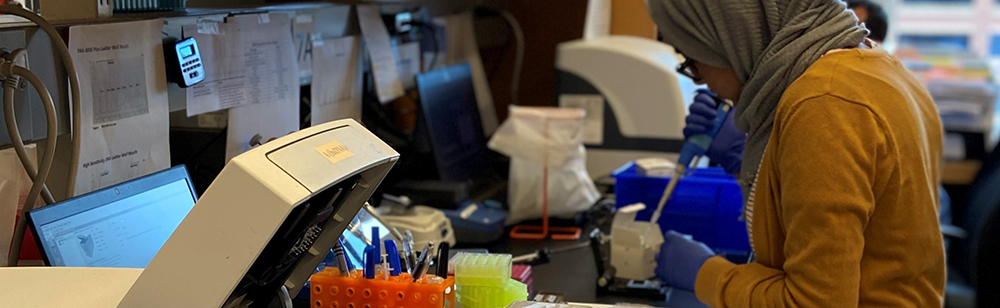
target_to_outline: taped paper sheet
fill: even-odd
[[[244,44],[248,44],[252,49],[247,50],[249,55],[255,52],[262,54],[257,56],[246,56],[248,65],[254,64],[264,67],[277,67],[273,70],[267,69],[263,72],[256,72],[249,65],[246,72],[247,87],[245,92],[248,97],[256,96],[259,101],[238,107],[229,109],[226,156],[226,161],[252,148],[251,141],[256,135],[260,135],[262,144],[272,138],[280,137],[299,129],[299,112],[300,88],[298,84],[298,70],[291,42],[289,16],[282,14],[275,14],[266,19],[247,15],[229,19],[226,24],[227,30],[238,29],[244,34]],[[256,76],[264,72],[270,76]],[[256,84],[266,79],[266,84]]]
[[[230,108],[277,101],[293,97],[297,100],[299,85],[297,62],[293,46],[290,19],[288,15],[280,14],[245,15],[228,18],[226,23],[204,22],[197,25],[187,25],[183,27],[184,35],[194,37],[198,42],[205,68],[205,80],[198,84],[187,89],[187,112],[188,116]],[[291,69],[297,78],[291,81],[282,78]],[[271,16],[266,18],[259,16]]]
[[[447,45],[441,48],[442,52],[435,66],[453,65],[463,62],[469,62],[476,94],[477,103],[485,136],[491,136],[496,130],[500,123],[495,109],[488,78],[482,63],[474,31],[473,16],[471,12],[462,13],[434,19],[435,26],[446,29],[444,38],[439,37],[438,41]]]
[[[416,77],[421,71],[421,59],[420,46],[419,42],[411,42],[397,45],[396,50],[398,61],[397,65],[401,81],[405,90],[414,89],[416,86]]]
[[[583,142],[587,145],[603,145],[604,121],[604,98],[600,95],[582,95],[564,94],[559,96],[559,107],[566,108],[575,108],[582,109],[586,112],[583,124]]]
[[[161,38],[163,20],[146,21],[96,25],[75,26],[70,28],[69,49],[80,78],[81,102],[81,138],[76,177],[69,195],[76,196],[166,169],[170,167],[168,104],[167,87]]]
[[[352,118],[359,122],[361,121],[361,98],[362,86],[359,67],[360,57],[360,40],[354,36],[341,38],[320,40],[313,43],[313,81],[311,89],[312,107],[312,125],[316,125],[334,120],[346,118]]]
[[[316,25],[312,15],[298,15],[294,17],[292,29],[293,29],[294,41],[296,48],[296,57],[299,69],[299,80],[302,85],[310,84],[312,76],[312,65],[310,64],[312,60],[312,44],[314,37],[319,35],[316,32]]]
[[[378,6],[374,5],[356,5],[360,27],[364,37],[364,41],[370,57],[377,95],[381,103],[385,104],[403,95],[404,91],[397,66],[398,60],[392,46],[388,32],[380,16]]]

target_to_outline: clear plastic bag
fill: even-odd
[[[549,216],[556,217],[570,217],[589,208],[600,196],[586,169],[586,157],[582,139],[584,111],[580,109],[557,108],[521,107],[510,107],[510,116],[498,129],[488,144],[490,148],[511,158],[509,180],[508,202],[510,207],[507,224],[515,224],[524,220],[542,218],[545,198],[544,184],[547,176]]]

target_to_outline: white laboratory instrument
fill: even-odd
[[[231,160],[136,281],[118,308],[191,307],[239,307],[254,303],[267,305],[283,284],[293,295],[297,293],[398,158],[399,154],[352,119],[327,123],[300,131],[259,146]]]
[[[424,206],[416,206],[404,210],[384,211],[380,211],[381,218],[385,223],[401,232],[408,230],[412,232],[415,246],[413,248],[419,251],[429,242],[433,242],[435,246],[430,248],[431,251],[436,251],[436,244],[443,242],[448,242],[450,246],[456,245],[456,240],[453,228],[449,219],[441,210],[435,208]]]
[[[295,295],[328,252],[352,219],[398,159],[399,154],[352,119],[326,123],[291,134],[247,151],[231,160],[141,274],[95,270],[79,272],[72,268],[54,268],[34,269],[0,268],[0,298],[4,299],[2,306],[20,307],[145,308],[168,307],[251,307],[266,306],[283,286]],[[71,305],[60,304],[79,290],[88,290],[87,302],[74,301]],[[52,296],[21,296],[41,292],[33,289],[46,289]],[[79,279],[55,278],[61,275],[73,275]]]
[[[664,240],[659,224],[646,221],[636,221],[636,214],[647,207],[640,203],[624,207],[617,210],[612,224],[611,241],[611,264],[616,270],[615,277],[640,281],[655,278],[656,259]]]
[[[607,36],[563,43],[558,46],[557,61],[557,89],[559,106],[585,109],[587,113],[584,123],[584,143],[587,148],[587,169],[592,178],[604,177],[620,166],[640,158],[657,157],[675,161],[684,141],[682,132],[687,107],[693,99],[697,85],[676,73],[676,68],[679,63],[677,53],[668,45],[657,41],[635,37],[619,36]]]

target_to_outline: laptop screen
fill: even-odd
[[[145,268],[195,204],[196,197],[186,169],[181,166],[110,187],[29,212],[30,223],[46,263],[52,266]]]
[[[462,63],[417,75],[417,82],[421,100],[422,119],[432,146],[433,153],[441,179],[447,181],[456,181],[460,182],[479,179],[484,175],[490,164],[486,140],[478,107],[469,63]]]

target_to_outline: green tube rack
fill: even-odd
[[[454,261],[456,288],[456,299],[463,308],[488,308],[505,307],[516,301],[522,301],[528,297],[526,285],[511,278],[511,271],[512,259],[511,255],[501,254],[459,254]]]

